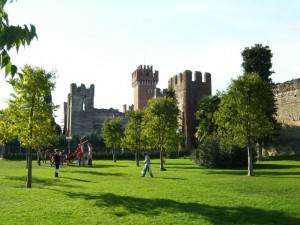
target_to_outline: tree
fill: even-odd
[[[229,86],[228,91],[221,99],[220,106],[214,115],[214,120],[218,127],[218,134],[224,137],[231,139],[240,146],[247,148],[248,156],[248,176],[253,176],[252,144],[255,140],[263,135],[270,134],[273,129],[273,124],[269,117],[268,117],[265,112],[268,106],[264,103],[271,100],[272,96],[268,95],[270,83],[263,81],[258,74],[246,74],[248,75],[241,76],[231,82],[233,83]]]
[[[220,101],[220,97],[217,95],[213,96],[207,96],[200,100],[196,114],[196,118],[199,122],[198,128],[197,126],[195,136],[199,142],[201,142],[209,135],[216,131],[216,126],[213,121],[213,118],[214,112],[218,109]]]
[[[119,118],[114,118],[112,119],[103,123],[102,132],[102,136],[104,140],[105,145],[110,148],[112,148],[113,160],[115,163],[116,161],[116,149],[119,148],[120,148],[124,132],[123,128],[122,127],[121,119]]]
[[[23,77],[12,78],[8,81],[12,86],[14,91],[11,95],[12,98],[8,101],[8,107],[3,112],[4,119],[0,121],[0,132],[3,137],[2,142],[6,142],[16,137],[19,141],[21,146],[28,149],[27,153],[28,165],[27,188],[31,188],[32,178],[32,149],[38,150],[41,147],[50,146],[57,141],[56,127],[53,123],[53,111],[57,109],[58,106],[53,105],[53,103],[45,100],[50,96],[55,87],[53,80],[55,74],[52,72],[47,72],[43,69],[36,67],[36,68],[26,65],[22,70]]]
[[[20,46],[30,45],[31,41],[36,37],[37,39],[36,29],[34,25],[15,26],[9,25],[8,15],[5,11],[4,8],[8,0],[0,0],[0,31],[1,29],[0,36],[0,69],[5,68],[5,76],[11,74],[13,78],[17,71],[17,66],[12,64],[10,57],[8,52],[12,49],[15,48],[18,53],[18,51]],[[10,3],[14,1],[11,0]]]
[[[131,150],[135,150],[135,156],[136,166],[139,166],[139,157],[140,151],[143,146],[145,146],[144,142],[142,138],[142,125],[141,127],[143,116],[143,111],[139,110],[135,110],[137,111],[127,111],[126,113],[126,117],[130,118],[129,119],[124,132],[125,136],[122,140],[122,146]]]
[[[263,103],[269,106],[264,109],[266,114],[273,123],[275,127],[279,127],[279,125],[275,118],[277,109],[276,106],[276,101],[273,93],[274,85],[270,76],[275,72],[271,70],[272,66],[272,57],[273,55],[271,51],[268,46],[264,46],[261,44],[256,44],[252,48],[246,47],[241,54],[243,58],[242,66],[245,74],[256,73],[260,76],[263,81],[270,83],[269,89],[267,95],[273,96],[273,98],[270,98],[268,102]],[[263,135],[257,139],[258,147],[258,161],[262,160],[262,148],[263,142],[267,141],[272,135],[268,133],[268,135]]]
[[[160,169],[164,171],[163,162],[163,155],[164,149],[168,150],[177,146],[180,140],[180,134],[176,131],[178,131],[178,125],[177,120],[179,113],[176,100],[172,98],[166,96],[159,98],[153,98],[148,101],[148,105],[144,109],[144,118],[142,124],[142,131],[144,136],[148,143],[151,143],[151,145],[159,148],[160,152]]]
[[[264,81],[270,82],[271,80],[270,76],[275,72],[271,70],[272,66],[272,62],[271,60],[273,55],[271,51],[268,46],[262,46],[262,44],[255,44],[255,46],[250,48],[246,47],[241,54],[243,58],[243,62],[242,65],[244,72],[244,74],[257,73],[261,78]]]

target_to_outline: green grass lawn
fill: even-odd
[[[89,225],[98,224],[138,224],[252,224],[277,225],[300,224],[300,160],[295,158],[270,158],[255,165],[255,177],[247,177],[247,170],[228,170],[206,169],[200,168],[188,159],[168,159],[166,165],[167,171],[159,171],[159,160],[152,160],[153,179],[148,174],[143,178],[139,177],[142,167],[136,167],[134,161],[121,161],[115,162],[104,160],[94,160],[93,167],[79,167],[74,164],[70,166],[62,165],[58,179],[54,177],[55,169],[44,164],[39,167],[33,161],[33,181],[31,190],[26,188],[26,176],[25,161],[16,161],[0,160],[0,221],[1,225],[39,224],[43,225],[64,224],[85,224]]]

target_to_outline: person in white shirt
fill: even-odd
[[[150,157],[145,151],[143,154],[144,158],[145,156],[144,167],[141,173],[142,174],[141,177],[144,177],[147,171],[148,171],[151,177],[153,177],[153,175],[151,167]]]

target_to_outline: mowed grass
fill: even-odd
[[[139,177],[142,167],[136,167],[134,161],[125,160],[114,162],[106,160],[94,160],[93,167],[79,167],[75,164],[68,166],[62,165],[58,179],[54,177],[55,168],[45,164],[39,167],[33,161],[33,181],[31,190],[26,188],[27,171],[25,167],[25,161],[16,161],[0,160],[0,213],[0,225],[39,224],[43,225],[64,224],[85,224],[89,225],[98,224],[186,224],[254,224],[275,225],[300,224],[300,163],[299,158],[284,159],[272,158],[255,165],[255,177],[248,177],[246,169],[242,170],[228,170],[206,169],[200,168],[188,159],[168,159],[166,165],[167,171],[159,171],[159,159],[152,160],[153,179],[148,174],[143,178]]]

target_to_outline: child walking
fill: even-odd
[[[151,168],[150,157],[145,151],[142,155],[145,157],[144,166],[144,167],[141,173],[142,173],[141,177],[144,177],[147,171],[148,171],[151,177],[153,177],[152,169]]]

